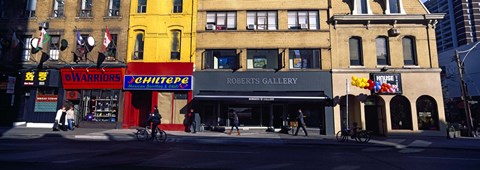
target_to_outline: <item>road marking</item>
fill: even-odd
[[[452,160],[458,160],[473,161],[480,161],[480,159],[468,158],[462,158],[446,157],[434,157],[418,156],[410,156],[411,158],[415,158],[430,159],[437,159]]]
[[[201,150],[181,150],[179,151],[190,152],[200,152],[215,153],[234,153],[247,154],[251,154],[255,152],[249,152],[233,151],[217,151]]]

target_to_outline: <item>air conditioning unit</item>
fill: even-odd
[[[213,24],[207,24],[206,26],[206,30],[215,30],[216,28],[217,27]]]
[[[396,36],[400,35],[400,30],[397,28],[393,28],[389,30],[388,33],[390,36]]]
[[[247,26],[247,30],[255,30],[256,29],[256,25],[254,24],[248,24]]]
[[[79,96],[80,96],[78,91],[67,91],[66,96],[67,100],[79,100]]]
[[[308,25],[306,24],[300,24],[300,28],[303,29],[308,29]]]

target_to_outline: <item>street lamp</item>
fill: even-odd
[[[473,46],[469,49],[464,51],[461,51],[455,50],[456,63],[457,63],[458,70],[460,82],[461,92],[461,98],[464,104],[464,106],[467,122],[466,121],[467,127],[468,136],[472,137],[476,137],[475,136],[473,129],[473,125],[469,101],[467,99],[467,90],[465,82],[463,76],[463,70],[464,62],[466,58],[472,49],[473,50],[480,42],[480,41]],[[462,61],[460,61],[459,53],[466,53]]]

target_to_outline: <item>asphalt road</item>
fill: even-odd
[[[30,170],[47,169],[130,169],[246,169],[250,170],[273,169],[333,169],[337,170],[372,169],[453,169],[480,169],[480,152],[476,151],[456,149],[397,149],[390,147],[379,147],[324,145],[298,145],[259,143],[243,145],[181,143],[170,142],[164,143],[129,141],[81,141],[71,140],[59,137],[47,137],[38,139],[0,139],[0,169],[26,169]]]

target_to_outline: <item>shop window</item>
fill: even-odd
[[[148,0],[138,0],[137,14],[138,13],[146,13],[147,1]]]
[[[289,61],[290,69],[319,69],[320,67],[320,50],[316,49],[290,49],[289,52]]]
[[[93,5],[92,0],[81,0],[81,4],[80,9],[79,17],[93,17],[92,12]]]
[[[54,0],[53,9],[53,15],[51,16],[56,17],[64,17],[64,1],[66,0]]]
[[[83,90],[82,95],[83,95],[81,103],[81,109],[83,120],[87,121],[102,122],[116,122],[118,114],[118,102],[120,90]]]
[[[24,40],[22,41],[26,43],[22,43],[22,51],[21,55],[22,55],[21,57],[23,61],[30,61],[31,47],[32,36],[30,35],[24,35],[22,39]]]
[[[58,108],[57,109],[58,97],[58,90],[55,88],[42,87],[37,89],[36,97],[35,101],[34,112],[56,112]]]
[[[144,34],[143,32],[141,33],[137,33],[135,43],[133,58],[133,60],[143,60],[144,46]]]
[[[248,49],[247,52],[247,69],[277,69],[278,65],[278,49],[270,50],[264,50]]]
[[[60,51],[60,36],[58,35],[50,35],[49,50],[50,60],[57,60],[59,59]]]
[[[404,65],[417,65],[417,62],[415,38],[413,37],[404,37],[402,40],[403,49],[404,61]]]
[[[411,130],[413,129],[412,124],[411,107],[410,103],[406,97],[397,95],[397,96],[393,97],[391,101],[390,102],[390,107],[391,125],[393,130],[403,130],[401,129]]]
[[[390,65],[389,50],[388,41],[387,37],[379,37],[377,38],[376,39],[376,51],[377,61],[377,65]]]
[[[173,0],[173,13],[182,13],[183,9],[183,0]]]
[[[418,129],[421,130],[439,130],[439,122],[437,106],[435,99],[429,96],[421,96],[417,99],[416,103],[417,113],[418,125]]]
[[[237,56],[236,50],[232,49],[233,50],[206,50],[205,53],[205,59],[204,68],[207,69],[235,69],[239,67],[238,54]]]
[[[236,30],[236,12],[207,12],[207,21],[206,30]]]
[[[120,0],[109,0],[108,9],[108,16],[120,16]]]
[[[171,58],[169,59],[174,60],[180,60],[181,41],[181,31],[177,30],[173,30],[172,32],[171,30]]]
[[[349,43],[350,61],[350,65],[353,66],[362,66],[363,64],[363,58],[362,43],[362,39],[359,37],[353,37],[349,39]]]
[[[319,19],[318,11],[288,11],[288,28],[291,29],[301,29],[314,30],[318,30],[319,28]]]
[[[36,8],[37,0],[27,0],[26,2],[26,6],[24,16],[25,18],[29,18],[36,17]]]
[[[277,30],[277,12],[275,11],[250,11],[248,12],[247,13],[247,29],[250,30]]]

